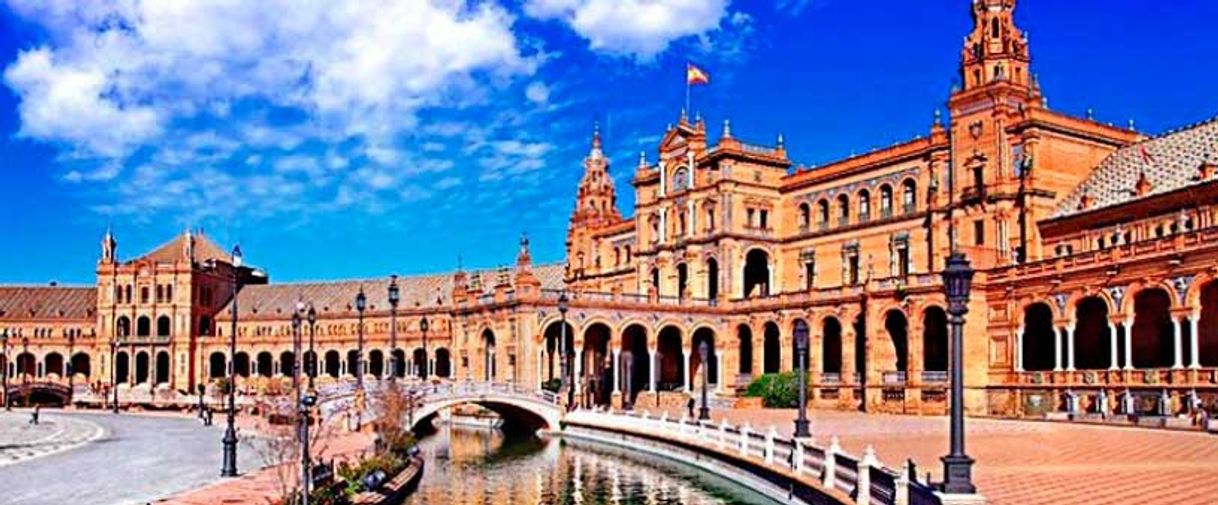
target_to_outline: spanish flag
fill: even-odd
[[[704,85],[709,84],[710,79],[708,73],[691,63],[687,63],[687,85],[695,85],[700,84]]]

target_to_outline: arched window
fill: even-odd
[[[208,316],[201,316],[199,322],[199,335],[204,336],[210,336],[212,333],[212,319]]]
[[[621,249],[618,247],[614,247],[614,256],[615,266],[620,266],[621,264]]]
[[[999,19],[996,17],[991,19],[991,38],[1000,38],[1001,34],[1001,29]]]
[[[848,196],[843,194],[837,198],[838,212],[838,226],[846,226],[849,224],[850,206]]]
[[[631,247],[628,245],[624,247],[625,253],[625,259],[626,263],[630,263],[632,260],[632,256]]]
[[[132,285],[129,284],[125,286],[125,303],[132,304],[133,296]]]
[[[800,204],[799,207],[800,218],[799,225],[802,231],[806,231],[810,225],[810,209],[809,205],[805,202]]]
[[[149,301],[149,295],[150,289],[146,286],[140,287],[140,304],[147,304]]]
[[[168,315],[160,315],[157,320],[157,336],[169,336],[171,329],[171,321]]]
[[[868,190],[864,189],[859,194],[859,200],[858,204],[859,208],[859,218],[860,222],[867,222],[870,218],[870,194]]]
[[[913,213],[916,209],[916,200],[917,196],[916,189],[916,183],[912,180],[906,180],[903,185],[903,210],[905,214]]]
[[[146,316],[140,316],[137,320],[137,327],[136,332],[137,336],[149,336],[151,333],[151,320]]]
[[[126,316],[120,316],[116,322],[116,332],[117,336],[121,337],[125,337],[130,336],[131,328],[131,324],[129,318]]]
[[[880,209],[882,218],[888,218],[892,216],[893,200],[893,192],[891,186],[886,184],[881,186],[880,191]]]
[[[819,224],[822,230],[828,228],[830,219],[829,201],[823,199],[818,202],[818,218]]]
[[[156,290],[156,302],[163,302],[164,298],[164,290],[163,285],[157,285]]]

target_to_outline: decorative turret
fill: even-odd
[[[517,258],[517,267],[515,277],[515,287],[518,298],[525,299],[531,298],[540,294],[541,283],[533,274],[531,266],[531,261],[530,244],[527,234],[522,233],[520,241],[520,251]]]
[[[571,217],[570,229],[581,228],[599,228],[620,222],[622,218],[616,207],[616,195],[613,181],[609,171],[609,163],[602,150],[601,137],[597,126],[594,130],[590,151],[584,161],[584,175],[578,188],[576,206]]]
[[[114,237],[110,228],[108,226],[106,232],[101,241],[101,254],[100,263],[107,264],[114,264],[116,256],[117,242]]]
[[[964,84],[963,89],[967,91],[998,82],[1005,82],[1031,90],[1033,81],[1029,72],[1030,54],[1027,37],[1015,24],[1013,14],[1017,0],[973,0],[972,13],[975,29],[965,38],[961,64],[961,78]]]
[[[457,262],[457,267],[452,277],[452,298],[455,303],[458,303],[465,299],[468,292],[468,284],[467,277],[462,264],[462,258],[458,255]]]

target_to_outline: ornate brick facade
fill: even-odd
[[[1059,411],[1181,410],[1197,399],[1212,403],[1218,392],[1218,184],[1218,123],[1212,120],[1155,137],[1050,110],[1037,82],[1026,37],[1014,23],[1015,0],[976,0],[971,8],[975,24],[961,51],[960,86],[949,96],[947,120],[937,113],[924,136],[815,168],[793,165],[780,138],[769,147],[736,139],[728,122],[712,145],[704,121],[683,116],[663,134],[653,163],[644,152],[631,177],[636,203],[632,218],[623,218],[599,135],[594,133],[569,225],[566,265],[532,265],[525,239],[515,268],[398,279],[404,294],[396,315],[400,370],[427,368],[444,377],[541,383],[559,374],[558,348],[574,349],[579,392],[596,401],[675,401],[703,380],[699,342],[710,343],[709,378],[717,393],[728,397],[760,374],[793,369],[792,328],[806,324],[811,330],[812,395],[817,406],[900,412],[942,413],[946,408],[947,328],[939,271],[953,246],[967,254],[979,270],[966,326],[966,403],[972,413],[1014,414]],[[0,334],[8,334],[9,356],[26,355],[8,368],[15,380],[58,381],[69,355],[80,383],[108,383],[113,371],[129,393],[156,387],[184,392],[225,373],[231,309],[231,269],[226,254],[201,235],[189,233],[140,258],[119,263],[114,238],[106,234],[95,288],[0,288]],[[353,301],[361,288],[371,296],[364,318],[366,374],[384,376],[391,351],[387,279],[277,285],[243,270],[236,370],[250,384],[280,383],[296,359],[290,319],[299,301],[312,304],[320,316],[314,335],[319,371],[330,380],[354,374],[359,320]],[[571,301],[564,328],[556,303],[564,289]],[[419,323],[425,315],[430,323],[426,353]]]

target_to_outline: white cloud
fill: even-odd
[[[541,19],[557,19],[569,25],[575,32],[588,41],[591,49],[619,55],[632,56],[641,60],[649,60],[665,50],[671,42],[686,37],[700,35],[717,29],[726,14],[729,0],[527,0],[523,8],[527,15]]]
[[[525,91],[526,98],[530,101],[537,104],[542,105],[547,104],[550,94],[550,90],[546,84],[536,80],[528,85]]]

